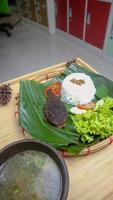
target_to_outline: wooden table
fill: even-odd
[[[113,200],[113,149],[113,145],[108,145],[110,146],[96,153],[87,156],[66,158],[65,161],[66,161],[69,172],[70,180],[70,187],[69,191],[68,200]],[[66,63],[61,63],[61,64],[55,65],[51,67],[23,76],[7,82],[7,83],[11,83],[11,86],[13,90],[13,94],[10,103],[5,106],[1,106],[0,109],[0,148],[2,148],[8,144],[15,141],[25,138],[21,132],[20,127],[19,129],[18,123],[15,117],[15,97],[17,94],[19,90],[19,81],[23,79],[32,79],[37,77],[37,75],[46,73],[47,72],[52,69],[54,70],[54,69],[58,70],[61,66],[62,65],[62,69],[64,69]],[[86,67],[90,68],[95,72],[97,71],[80,59],[78,57],[77,59],[77,63],[79,63]]]

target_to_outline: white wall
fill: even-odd
[[[56,29],[55,18],[55,9],[54,0],[47,0],[47,8],[48,18],[49,32],[51,33],[55,33]]]

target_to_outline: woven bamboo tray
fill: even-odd
[[[78,156],[88,155],[92,153],[94,153],[106,147],[112,143],[113,141],[113,137],[112,135],[106,139],[96,143],[97,144],[91,145],[89,145],[78,154]],[[43,73],[33,77],[32,80],[38,81],[39,82],[43,82],[55,77],[56,76],[63,73],[66,67],[66,63],[64,66],[60,65],[59,65],[58,69],[50,68],[49,68],[48,72],[46,69],[46,74],[44,71]],[[79,64],[86,68],[90,69],[92,72],[97,73],[99,73],[96,70],[89,65],[79,59],[76,59],[75,63]],[[18,121],[19,108],[18,110],[19,100],[19,95],[17,95],[16,100],[16,108],[15,115]],[[32,138],[31,135],[26,132],[26,130],[21,127],[21,130],[23,134],[26,138]],[[67,153],[69,152],[64,151],[59,151],[62,156],[75,156],[72,154]]]

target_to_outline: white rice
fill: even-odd
[[[94,97],[96,90],[95,86],[94,86],[93,82],[90,77],[90,76],[87,75],[83,73],[73,73],[69,75],[63,80],[61,90],[61,100],[69,104],[75,105],[80,104],[86,104],[90,102],[91,102],[91,101]],[[71,80],[73,79],[80,80],[80,79],[85,81],[85,83],[80,85],[78,85],[74,83]]]

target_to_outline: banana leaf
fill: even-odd
[[[80,136],[77,132],[69,116],[67,120],[64,128],[58,128],[47,122],[44,112],[47,99],[46,98],[44,94],[44,88],[46,87],[53,82],[57,80],[61,81],[68,75],[72,73],[77,72],[84,73],[90,76],[93,81],[96,88],[95,100],[97,101],[99,99],[105,96],[109,96],[113,97],[113,82],[110,80],[100,75],[96,74],[91,71],[84,68],[79,65],[75,64],[71,64],[64,72],[63,74],[57,76],[51,80],[44,82],[46,83],[41,83],[31,80],[32,81],[25,80],[21,81],[20,84],[20,88],[19,109],[19,120],[20,126],[21,126],[34,138],[49,144],[58,149],[62,149],[74,154],[76,154],[80,152],[86,145],[82,144],[80,141]],[[67,111],[70,107],[71,106],[67,105],[66,105]]]
[[[35,138],[48,143],[52,145],[57,148],[64,148],[64,149],[70,144],[78,144],[79,139],[79,135],[75,133],[76,132],[72,130],[71,127],[67,127],[63,129],[57,128],[48,123],[45,117],[44,113],[44,109],[46,101],[46,97],[44,95],[43,88],[44,90],[43,84],[38,83],[34,81],[21,81],[20,86],[20,90],[19,109],[19,121],[21,126],[30,134]]]

